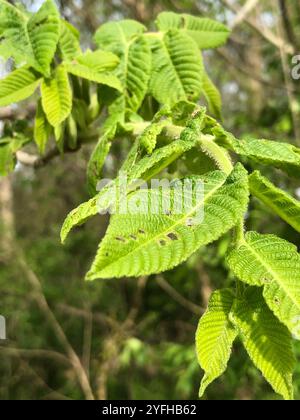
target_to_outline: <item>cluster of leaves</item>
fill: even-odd
[[[22,64],[0,83],[0,106],[27,98],[41,83],[41,100],[38,104],[34,135],[40,150],[44,151],[49,135],[53,131],[60,149],[77,148],[79,143],[90,138],[99,139],[88,166],[88,183],[93,197],[73,211],[66,219],[61,234],[63,243],[73,227],[81,225],[93,216],[110,208],[117,209],[120,203],[114,191],[125,171],[127,177],[126,194],[131,202],[143,204],[158,191],[141,189],[136,180],[147,182],[162,172],[204,184],[204,196],[191,208],[178,214],[161,210],[159,214],[144,214],[145,207],[139,214],[114,214],[86,279],[135,277],[163,272],[181,264],[200,248],[218,240],[231,229],[235,232],[227,259],[228,267],[237,279],[236,289],[218,291],[212,296],[208,310],[200,322],[196,339],[199,362],[205,372],[200,391],[201,396],[208,385],[225,371],[234,340],[239,336],[251,359],[274,389],[286,399],[293,399],[292,376],[295,362],[292,349],[292,335],[300,339],[300,257],[295,246],[275,236],[244,231],[244,220],[247,215],[250,195],[256,197],[300,233],[299,202],[274,185],[258,171],[249,174],[242,162],[270,166],[297,177],[300,173],[300,149],[286,143],[254,139],[237,139],[197,104],[202,95],[206,97],[211,115],[220,117],[221,97],[204,69],[201,50],[221,46],[230,33],[223,25],[208,19],[163,12],[156,21],[158,32],[146,32],[145,26],[133,21],[110,22],[101,26],[94,38],[99,50],[81,53],[76,31],[60,18],[52,0],[47,0],[38,13],[31,16],[1,1],[0,8],[1,55],[13,58],[17,65]],[[132,139],[133,145],[115,180],[96,194],[96,187],[113,140],[120,137]],[[10,139],[1,139],[6,154],[13,153],[24,144],[18,142],[18,132]],[[205,215],[202,223],[193,223],[198,211],[203,207]],[[176,200],[171,186],[164,194]],[[97,83],[92,89],[86,80]],[[13,166],[10,157],[9,168]]]

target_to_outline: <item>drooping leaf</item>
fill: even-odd
[[[249,178],[250,189],[251,193],[261,201],[275,213],[291,226],[297,231],[300,232],[300,202],[287,193],[282,190],[278,188],[273,184],[266,178],[261,175],[259,171],[255,171]]]
[[[74,62],[65,62],[64,67],[67,72],[78,77],[111,87],[119,91],[122,91],[122,86],[120,82],[117,77],[112,74],[101,72],[95,71],[92,67]]]
[[[128,19],[117,22],[111,22],[103,24],[96,32],[94,38],[96,43],[100,49],[105,49],[107,48],[118,55],[124,51],[124,42],[128,42],[138,35],[142,34],[146,31],[146,27],[137,21]]]
[[[46,146],[48,142],[50,134],[51,134],[51,127],[48,122],[45,114],[42,107],[41,101],[38,102],[38,103],[35,120],[34,131],[34,138],[35,142],[37,145],[40,153],[43,154],[45,151]]]
[[[102,25],[95,35],[95,40],[99,48],[108,50],[114,53],[119,57],[120,63],[115,73],[122,82],[124,92],[123,99],[123,112],[129,109],[135,112],[139,109],[147,92],[151,69],[151,54],[150,47],[146,39],[142,35],[146,28],[137,22],[129,20],[125,20],[118,22],[112,22]]]
[[[285,326],[280,323],[266,305],[261,295],[261,290],[254,288],[250,288],[246,293],[245,298],[241,300],[236,299],[230,315],[230,319],[239,331],[243,343],[250,357],[257,368],[261,371],[263,375],[277,393],[281,395],[287,400],[293,400],[293,393],[292,374],[294,369],[295,361],[292,348],[291,336]]]
[[[68,146],[70,149],[75,150],[77,146],[78,140],[78,130],[76,121],[73,115],[71,113],[67,120],[66,127],[68,138],[67,137],[68,142]]]
[[[300,276],[300,255],[298,254],[296,246],[288,242],[273,235],[262,235],[254,232],[246,233],[245,240],[241,242],[238,248],[232,251],[228,258],[230,268],[239,279],[251,285],[265,288],[263,294],[268,305],[280,321],[287,326],[294,336],[300,339],[300,284],[299,280]]]
[[[152,155],[137,161],[139,143],[135,142],[133,149],[129,154],[129,157],[123,165],[121,171],[128,175],[128,193],[133,191],[140,185],[135,180],[149,180],[153,176],[159,173],[170,164],[194,147],[195,147],[198,141],[199,130],[201,130],[204,120],[204,109],[202,112],[194,117],[188,124],[181,134],[180,140],[174,141],[170,144],[154,151]],[[61,230],[61,239],[64,243],[68,235],[73,228],[86,222],[89,218],[94,216],[101,211],[105,211],[115,200],[114,190],[115,182],[109,188],[109,194],[105,189],[100,192],[93,198],[87,202],[82,204],[71,212],[66,219]]]
[[[64,60],[70,61],[74,59],[81,54],[80,41],[79,43],[80,35],[77,29],[68,22],[64,20],[61,20],[61,29],[59,41],[59,46],[62,56]]]
[[[144,190],[138,191],[129,197],[128,207],[123,214],[123,208],[112,217],[110,225],[90,271],[87,276],[88,280],[116,277],[148,275],[168,270],[183,262],[202,246],[206,245],[216,240],[234,226],[245,211],[248,201],[248,186],[247,173],[240,164],[235,169],[229,176],[219,171],[211,173],[202,178],[196,177],[184,181],[190,185],[190,191],[182,196],[182,182],[164,190],[162,194],[160,189]],[[159,202],[163,200],[158,211],[153,213],[148,207],[149,202]],[[204,186],[204,194],[199,198],[197,189],[199,185]],[[182,210],[176,211],[176,207],[179,201],[183,200]],[[164,204],[168,207],[171,196],[170,214],[166,214]],[[205,216],[203,221],[198,222],[201,218],[202,210]],[[185,205],[192,198],[191,206]],[[137,214],[134,206],[138,207]],[[132,204],[134,209],[131,213]]]
[[[16,70],[11,73],[0,81],[0,106],[6,106],[16,102],[19,102],[31,96],[35,91],[38,87],[41,82],[41,78],[34,70],[24,67]]]
[[[233,343],[236,338],[238,333],[230,321],[229,317],[234,301],[234,295],[231,290],[224,289],[214,293],[210,299],[207,311],[200,320],[196,335],[196,347],[199,363],[205,374],[200,387],[200,398],[204,395],[206,389],[211,383],[225,372],[231,353]]]
[[[15,159],[14,154],[13,154],[9,144],[0,144],[0,176],[6,176],[11,172],[14,170],[15,164]]]
[[[187,14],[178,14],[171,12],[163,12],[157,17],[156,24],[159,30],[165,32],[172,29],[178,29],[187,34],[195,41],[200,49],[216,48],[225,44],[230,34],[229,28],[219,22],[206,18],[195,17]]]
[[[118,56],[108,51],[97,50],[93,52],[91,51],[87,51],[83,54],[78,56],[76,59],[78,63],[86,66],[98,72],[102,72],[111,71],[115,69],[119,64],[119,60]]]
[[[155,37],[151,44],[152,48],[153,62],[150,84],[150,92],[158,102],[171,106],[175,105],[178,101],[195,101],[199,98],[203,85],[203,74],[204,70],[202,58],[194,41],[187,35],[177,30],[172,30],[163,35],[161,38]]]
[[[97,184],[101,178],[103,165],[111,147],[111,141],[114,136],[116,132],[116,127],[113,127],[106,130],[105,132],[100,138],[91,156],[90,160],[88,164],[87,173],[87,179],[89,191],[93,197],[97,192]]]
[[[8,137],[0,139],[0,176],[6,176],[15,169],[16,162],[16,152],[20,149],[27,143],[30,141],[28,138],[22,135],[18,135],[12,138]]]
[[[241,156],[248,158],[256,163],[275,167],[276,168],[281,169],[292,176],[300,177],[300,149],[290,144],[268,140],[250,139],[245,139],[237,140],[232,134],[227,132],[219,125],[211,130],[215,136],[218,143],[223,146]]]
[[[56,127],[66,120],[70,114],[72,109],[72,92],[67,72],[63,66],[59,66],[54,72],[50,79],[44,79],[41,88],[42,99],[42,103],[43,109],[45,113],[50,124],[54,127]]]
[[[203,83],[203,91],[209,107],[209,110],[216,118],[221,119],[222,101],[221,96],[219,91],[214,84],[206,72],[204,72]]]
[[[178,158],[187,151],[196,145],[196,144],[189,140],[178,140],[165,147],[156,150],[150,157],[146,157],[133,166],[129,172],[123,168],[124,172],[129,175],[128,180],[128,194],[140,186],[134,181],[139,180],[147,180],[162,170]],[[98,213],[107,209],[113,204],[116,197],[114,192],[115,190],[115,182],[110,186],[109,193],[105,189],[97,194],[96,196],[87,202],[82,204],[71,212],[66,219],[62,228],[61,235],[62,242],[65,242],[68,235],[73,228],[81,225]]]

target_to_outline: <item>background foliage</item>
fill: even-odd
[[[8,320],[8,341],[0,345],[0,399],[47,399],[60,398],[83,399],[88,397],[88,385],[78,379],[79,373],[70,362],[76,353],[87,371],[96,399],[191,399],[197,397],[200,373],[194,351],[194,336],[197,323],[212,291],[230,284],[232,280],[223,261],[229,238],[202,250],[184,265],[163,275],[131,280],[84,282],[84,277],[94,256],[94,251],[106,228],[102,218],[92,220],[73,234],[65,247],[60,246],[59,232],[66,214],[89,197],[85,182],[85,170],[92,149],[87,146],[78,152],[52,161],[37,170],[20,164],[10,180],[0,180],[1,225],[15,224],[16,238],[13,242],[1,234],[0,263],[0,311]],[[64,17],[80,29],[85,47],[98,25],[109,19],[132,18],[149,24],[161,10],[171,10],[216,18],[233,27],[233,33],[227,46],[204,56],[213,79],[221,90],[224,104],[223,117],[226,127],[237,134],[288,140],[300,145],[300,82],[290,78],[291,56],[300,51],[300,7],[298,1],[259,1],[248,14],[239,13],[247,2],[219,0],[179,1],[69,1],[63,0],[60,5]],[[250,362],[238,343],[226,374],[207,390],[206,399],[274,399],[274,394]],[[253,200],[251,217],[247,223],[248,229],[274,233],[300,245],[299,235],[276,217],[262,209],[262,205]],[[18,124],[33,116],[31,102],[16,109],[0,109],[0,117],[4,119],[19,118]],[[117,143],[113,149],[113,156],[105,168],[106,176],[113,175],[124,152]],[[282,179],[282,186],[298,197],[298,185],[287,177]],[[23,257],[12,263],[8,244],[22,250]],[[296,398],[300,397],[299,364],[295,378]],[[36,11],[40,2],[23,2]],[[43,293],[35,287],[37,279],[41,282]],[[44,295],[49,306],[45,307]],[[53,322],[53,313],[58,322]]]

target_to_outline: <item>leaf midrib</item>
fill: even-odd
[[[107,269],[118,262],[122,261],[122,260],[127,258],[132,254],[137,252],[141,249],[145,247],[150,243],[156,241],[163,236],[172,231],[179,225],[182,225],[183,222],[192,215],[194,214],[197,209],[209,199],[214,195],[216,191],[223,187],[227,180],[227,178],[226,178],[214,188],[205,196],[203,200],[202,200],[188,213],[182,218],[176,221],[176,223],[158,234],[158,235],[154,236],[145,242],[144,242],[137,247],[132,250],[125,255],[121,257],[113,262],[102,268],[100,272]],[[170,218],[170,220],[175,222],[175,220]]]
[[[246,240],[244,240],[243,245],[244,246],[249,250],[249,252],[253,254],[254,256],[268,272],[272,275],[273,279],[285,293],[290,299],[299,309],[300,311],[300,304],[290,292],[286,287],[286,285],[280,281],[280,277],[268,264],[268,262],[263,259],[249,244]],[[261,284],[265,287],[263,288],[269,289],[270,285],[265,284]]]

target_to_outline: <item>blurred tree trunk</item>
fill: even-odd
[[[0,230],[1,234],[0,243],[0,253],[1,259],[7,260],[12,254],[13,252],[14,224],[13,203],[13,191],[11,177],[8,177],[0,179]]]

